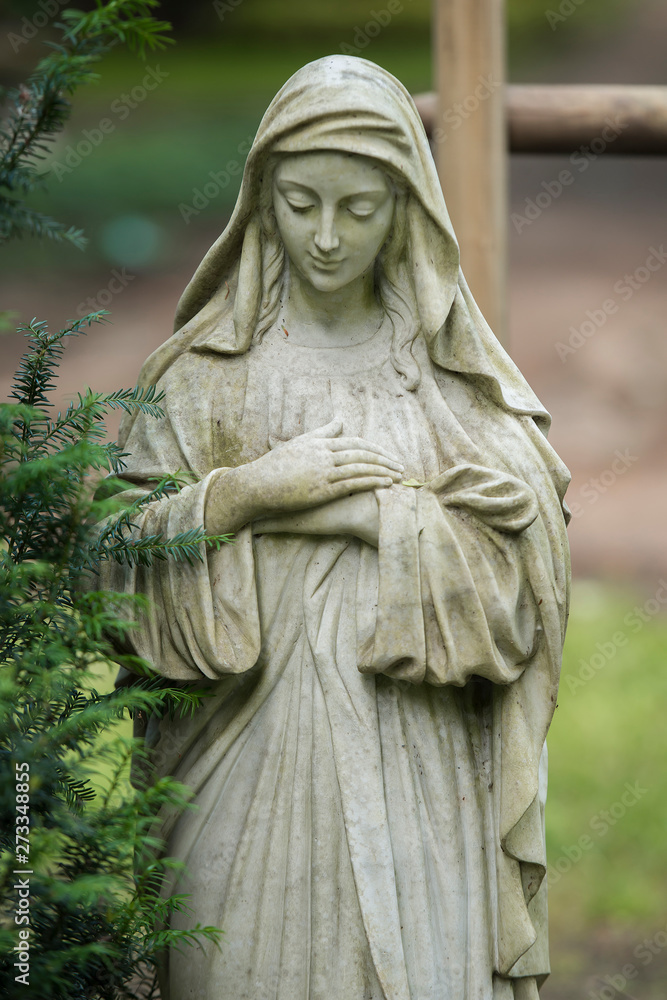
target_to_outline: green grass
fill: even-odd
[[[664,858],[664,832],[667,827],[667,728],[663,719],[667,700],[667,620],[664,607],[657,611],[651,595],[614,590],[592,583],[580,583],[574,590],[573,607],[565,650],[559,705],[549,737],[550,783],[547,810],[547,837],[549,864],[569,870],[551,875],[550,901],[552,920],[561,927],[586,926],[602,921],[618,924],[658,924],[664,915],[667,880]],[[632,805],[621,804],[627,785],[638,786],[639,799]],[[567,854],[575,858],[583,836],[587,838],[581,858],[569,867]],[[632,611],[647,602],[644,623]]]

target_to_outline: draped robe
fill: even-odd
[[[189,894],[195,920],[223,928],[222,946],[171,951],[162,981],[163,1000],[532,1000],[548,970],[543,819],[546,733],[555,702],[566,606],[567,558],[563,516],[553,477],[557,459],[532,418],[493,404],[475,380],[434,363],[420,334],[413,349],[423,375],[418,389],[409,392],[390,361],[390,324],[385,322],[374,338],[354,347],[319,349],[297,346],[276,329],[245,353],[229,355],[224,334],[205,332],[180,353],[159,380],[166,393],[163,419],[137,418],[125,446],[131,456],[124,477],[145,489],[153,476],[191,471],[195,482],[147,509],[136,530],[170,535],[202,524],[213,471],[242,465],[302,433],[340,417],[345,435],[364,436],[405,464],[405,479],[416,483],[376,490],[380,524],[378,549],[350,535],[260,534],[247,524],[229,544],[192,566],[169,562],[145,568],[103,567],[104,586],[147,594],[153,605],[134,633],[134,648],[169,679],[207,683],[213,690],[192,718],[151,720],[146,737],[158,773],[171,773],[193,788],[196,810],[162,816],[167,854],[183,859],[187,869],[175,889]],[[176,915],[174,924],[187,927],[191,917]]]

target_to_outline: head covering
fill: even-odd
[[[309,63],[295,73],[280,90],[265,113],[247,159],[238,200],[228,226],[207,253],[181,297],[175,317],[175,334],[149,357],[142,370],[139,384],[154,384],[183,351],[196,346],[223,353],[239,354],[249,350],[262,299],[261,230],[258,208],[263,173],[270,155],[330,150],[373,158],[402,179],[409,191],[407,215],[412,277],[420,324],[432,360],[442,368],[474,377],[492,401],[508,411],[532,416],[546,433],[551,419],[511,359],[497,341],[473,299],[459,265],[459,251],[423,125],[412,98],[400,82],[388,72],[372,62],[353,56],[331,55]],[[131,419],[121,426],[121,444],[129,432]]]

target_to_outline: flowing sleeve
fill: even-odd
[[[378,672],[415,683],[464,685],[473,675],[500,684],[509,684],[518,678],[533,655],[539,638],[539,613],[525,569],[524,531],[538,518],[538,504],[532,488],[514,477],[476,465],[461,465],[447,471],[420,489],[401,486],[377,492],[380,514],[378,557],[379,587],[377,622],[373,648],[362,671]]]
[[[135,613],[136,627],[129,632],[132,651],[151,662],[158,673],[175,680],[197,680],[241,673],[251,668],[259,657],[260,631],[251,527],[247,526],[237,532],[232,544],[223,544],[219,550],[201,548],[202,561],[155,560],[150,567],[131,567],[104,560],[100,566],[100,587],[125,594],[142,594],[148,599],[145,609]],[[204,406],[191,406],[191,397],[167,387],[165,415],[158,420],[140,415],[135,421],[124,448],[129,455],[122,476],[136,487],[135,496],[154,485],[155,480],[167,474],[188,473],[195,480],[181,491],[148,505],[134,521],[133,538],[161,534],[166,538],[204,525],[206,502],[215,467],[212,428],[218,425]]]
[[[498,970],[502,975],[543,977],[548,971],[546,924],[546,861],[543,819],[545,784],[545,737],[555,707],[566,609],[562,583],[565,522],[549,476],[534,479],[540,495],[521,478],[470,463],[454,467],[418,489],[400,486],[377,492],[380,513],[377,626],[372,647],[362,658],[361,671],[386,674],[404,682],[460,686],[482,677],[492,714],[493,796],[497,828],[498,932]]]

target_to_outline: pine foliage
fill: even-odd
[[[82,230],[66,225],[32,209],[25,201],[32,191],[44,188],[48,174],[42,167],[54,139],[63,129],[71,113],[70,96],[77,88],[98,78],[97,65],[104,54],[115,44],[123,43],[143,58],[147,50],[161,49],[172,41],[166,33],[171,26],[167,22],[155,19],[151,13],[159,4],[159,0],[96,0],[95,9],[86,13],[72,9],[62,10],[61,21],[55,24],[61,35],[60,41],[49,43],[51,51],[38,65],[26,83],[0,94],[8,108],[5,119],[0,122],[0,244],[26,236],[45,237],[83,249],[86,243]]]
[[[207,692],[157,677],[150,664],[128,652],[131,623],[146,601],[96,589],[95,574],[101,560],[146,566],[158,559],[204,560],[207,546],[220,546],[228,537],[208,537],[202,527],[167,539],[157,535],[141,538],[135,529],[143,508],[182,489],[189,479],[177,470],[144,493],[124,495],[124,454],[116,443],[105,440],[104,417],[114,408],[160,418],[162,396],[152,386],[99,394],[87,388],[60,413],[51,403],[66,342],[106,316],[100,311],[52,332],[36,319],[20,330],[29,339],[8,402],[0,404],[0,994],[4,1000],[151,1000],[156,997],[156,966],[161,948],[217,945],[220,932],[189,917],[190,930],[171,930],[171,915],[188,910],[187,897],[169,893],[180,864],[164,856],[155,821],[160,809],[188,809],[188,791],[170,778],[156,779],[141,741],[124,736],[121,720],[193,712]],[[63,10],[57,27],[62,36],[25,84],[2,95],[7,115],[0,123],[0,243],[29,234],[84,247],[83,233],[29,208],[29,194],[45,184],[44,161],[70,114],[70,96],[76,88],[96,78],[97,62],[113,44],[122,43],[142,54],[167,43],[168,24],[151,16],[159,0],[96,0],[93,11]],[[136,680],[109,693],[108,674],[121,664]],[[133,764],[133,787],[128,783],[129,764]]]
[[[129,714],[175,714],[194,710],[203,695],[187,686],[166,684],[138,657],[117,652],[129,635],[128,597],[92,589],[95,569],[101,559],[148,566],[155,559],[205,559],[206,546],[222,544],[228,537],[208,537],[202,528],[171,538],[135,539],[134,524],[143,507],[181,490],[187,478],[176,473],[127,505],[114,491],[122,488],[123,454],[115,443],[105,440],[103,419],[110,409],[121,408],[159,418],[162,395],[149,386],[102,394],[86,390],[62,412],[54,413],[51,398],[57,385],[57,369],[66,342],[103,317],[93,313],[55,333],[36,320],[23,329],[30,344],[16,374],[10,400],[0,406],[0,828],[0,993],[9,1000],[35,995],[53,1000],[122,1000],[154,996],[156,957],[161,948],[195,943],[216,946],[218,931],[195,923],[189,931],[170,930],[170,914],[188,908],[185,896],[160,894],[165,878],[178,864],[164,857],[152,826],[160,807],[186,808],[187,794],[173,779],[138,780],[133,790],[127,784],[128,761],[149,763],[139,742],[123,736],[114,725]],[[119,663],[141,678],[140,682],[105,695],[98,690],[105,671]],[[27,992],[14,950],[20,928],[29,929],[30,969]],[[21,924],[17,890],[24,872],[30,872],[29,924]],[[96,496],[89,481],[107,472],[110,477]]]

